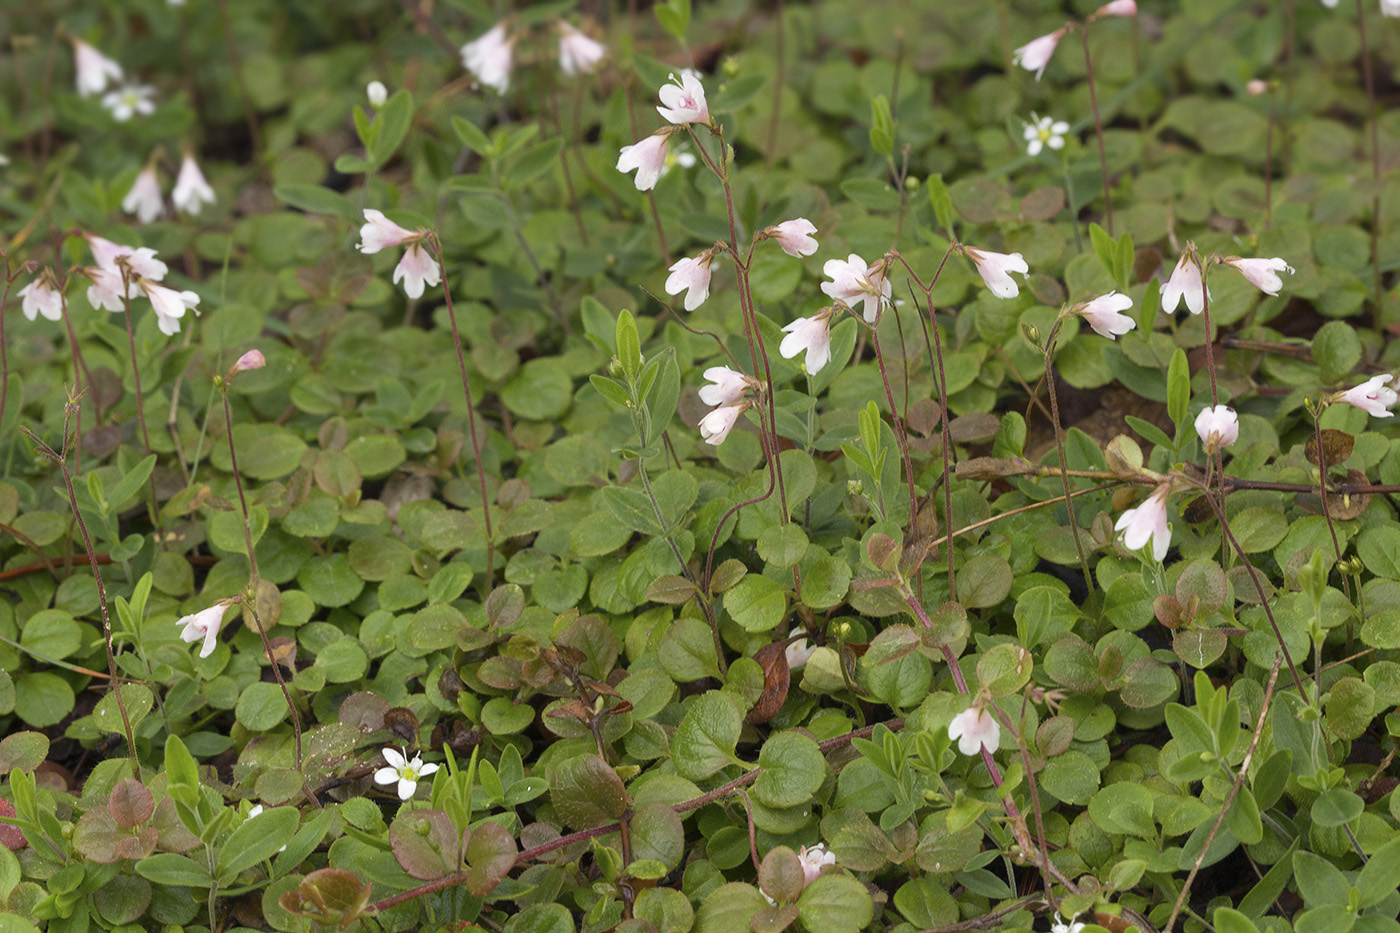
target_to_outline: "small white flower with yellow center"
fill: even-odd
[[[1049,117],[1040,117],[1032,111],[1031,122],[1025,125],[1024,137],[1027,142],[1027,154],[1033,157],[1039,155],[1046,146],[1055,151],[1062,149],[1065,144],[1065,135],[1071,127],[1064,121],[1056,121]]]
[[[407,757],[406,750],[402,753],[391,747],[386,747],[381,751],[387,766],[376,771],[374,777],[375,783],[387,785],[397,782],[397,792],[401,801],[407,801],[413,797],[419,781],[436,772],[440,766],[436,764],[424,764],[419,756],[415,755],[410,761]]]

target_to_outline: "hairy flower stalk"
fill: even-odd
[[[1079,530],[1067,470],[1068,466],[1064,446],[1064,435],[1061,422],[1052,364],[1056,338],[1065,314],[1073,312],[1065,311],[1057,318],[1043,349],[1046,385],[1051,405],[1052,424],[1056,445],[1065,508],[1086,588],[1097,615],[1098,597]]]
[[[63,443],[57,452],[30,431],[27,426],[21,425],[20,429],[42,455],[56,464],[60,468],[72,513],[84,543],[84,547],[96,584],[103,627],[103,633],[108,663],[109,683],[115,695],[122,722],[134,776],[140,773],[139,759],[132,725],[118,677],[109,611],[104,582],[99,567],[97,554],[77,501],[71,474],[67,464],[70,419],[78,415],[80,408],[76,395],[71,394],[64,408]]]
[[[444,256],[440,240],[435,232],[429,231],[426,235],[426,240],[437,260],[445,303],[448,313],[460,375],[468,411],[468,424],[483,511],[486,542],[486,555],[485,586],[489,591],[494,571],[494,537],[489,499],[487,491],[484,467],[481,460],[481,447],[476,428],[476,411],[467,373],[461,337],[449,288]]]
[[[675,84],[664,87],[661,92],[662,106],[657,109],[667,120],[685,126],[704,161],[720,182],[725,196],[726,212],[730,236],[729,249],[735,264],[741,311],[743,315],[753,370],[757,374],[761,366],[764,384],[772,386],[771,369],[750,288],[748,259],[741,259],[738,243],[738,229],[733,192],[728,170],[730,163],[722,125],[712,122],[701,82],[693,73],[687,72]],[[779,452],[774,392],[766,392],[766,417],[759,416],[760,436],[770,474],[770,490],[756,501],[762,501],[776,488],[778,493],[780,522],[785,525],[791,521]],[[706,126],[717,143],[718,163],[702,143],[695,129],[697,123]],[[719,530],[728,519],[727,514],[718,525],[707,557],[705,582],[708,586]],[[798,570],[793,567],[794,587],[800,596],[800,578]],[[751,503],[742,501],[732,508],[733,512]],[[751,259],[754,243],[747,254]]]
[[[236,364],[226,376],[216,376],[215,381],[221,397],[225,418],[225,430],[231,461],[231,471],[234,478],[242,516],[242,526],[250,573],[247,595],[243,602],[261,638],[267,659],[290,712],[294,731],[296,763],[297,772],[301,772],[303,759],[302,740],[302,728],[299,711],[285,680],[279,663],[257,609],[257,601],[260,578],[251,527],[251,519],[237,459],[236,445],[234,441],[232,412],[228,397],[229,386],[237,373],[257,366],[247,366],[240,370]],[[303,782],[303,789],[308,799],[319,808],[319,803]],[[247,354],[238,362],[255,362],[263,356],[260,352],[257,358],[250,358]]]

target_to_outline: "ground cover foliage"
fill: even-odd
[[[1392,425],[1400,124],[1392,113],[1400,30],[1388,3],[1080,2],[529,4],[143,0],[14,9],[0,87],[6,288],[0,411],[0,930],[503,930],[514,933],[967,929],[1371,933],[1400,930],[1400,808],[1394,767],[1400,696],[1400,461]]]

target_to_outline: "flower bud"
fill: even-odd
[[[247,352],[240,357],[230,369],[227,377],[231,379],[239,373],[264,368],[266,361],[261,351],[254,349]]]
[[[1258,96],[1262,95],[1268,91],[1269,87],[1268,83],[1261,79],[1253,79],[1246,84],[1246,92],[1252,96]]]
[[[367,86],[366,93],[370,103],[373,107],[378,108],[384,104],[388,96],[387,87],[381,82],[377,80],[370,82]]]

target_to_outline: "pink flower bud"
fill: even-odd
[[[239,373],[263,368],[267,362],[261,351],[254,349],[247,352],[240,357],[231,368],[228,374],[230,378]]]

